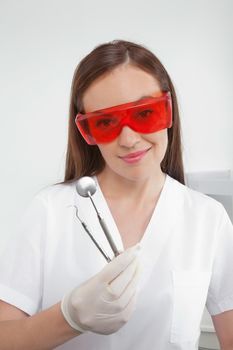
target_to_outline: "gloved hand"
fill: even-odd
[[[97,274],[73,290],[69,294],[64,296],[61,305],[61,309],[64,316],[68,323],[75,329],[81,332],[90,331],[101,334],[110,334],[115,332],[121,328],[129,319],[135,307],[137,286],[139,278],[139,261],[137,256],[141,246],[137,245],[128,249],[116,257],[109,263]]]

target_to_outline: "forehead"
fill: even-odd
[[[150,96],[160,92],[159,82],[150,74],[139,68],[129,65],[122,65],[95,80],[84,93],[83,100],[83,104],[85,112],[89,112],[134,101],[138,100],[144,96]]]

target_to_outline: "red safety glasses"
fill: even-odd
[[[79,130],[83,137],[89,145],[92,145],[111,142],[119,135],[123,127],[126,126],[139,133],[152,133],[172,126],[172,102],[170,92],[163,92],[161,96],[145,98],[139,101],[119,105],[84,114],[78,113],[75,119],[75,122]]]

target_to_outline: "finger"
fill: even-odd
[[[137,296],[135,292],[131,297],[127,304],[126,304],[125,308],[120,310],[120,311],[109,314],[111,313],[109,313],[107,317],[108,319],[108,326],[110,327],[112,323],[113,325],[117,322],[123,326],[129,319],[136,307],[136,304]],[[105,316],[106,318],[106,315]]]
[[[127,286],[133,278],[134,275],[138,265],[138,258],[136,257],[126,268],[126,269],[119,274],[114,280],[109,283],[109,289],[111,293],[117,297],[115,298],[119,298]]]
[[[106,323],[107,320],[107,327],[105,327],[104,332],[97,332],[99,333],[106,334],[110,334],[115,332],[121,328],[124,324],[128,322],[130,318],[136,307],[136,302],[137,298],[136,294],[134,294],[124,309],[117,313],[105,313],[96,315],[96,319],[97,319],[99,324],[103,319]]]
[[[136,308],[137,295],[138,294],[134,293],[126,306],[122,312],[121,311],[123,325],[127,322],[128,322],[132,314]]]
[[[138,263],[137,265],[133,275],[131,279],[126,286],[123,292],[119,297],[112,292],[109,288],[109,285],[103,292],[101,298],[104,303],[104,308],[106,313],[113,314],[111,315],[118,313],[124,309],[129,302],[132,297],[135,293],[136,292],[138,283],[141,273]]]
[[[107,282],[108,283],[115,279],[121,272],[125,270],[125,269],[134,259],[138,254],[140,249],[140,245],[136,245],[128,249],[119,255],[115,258],[107,265],[105,267],[100,273],[100,277],[103,282]]]
[[[112,307],[113,307],[115,303],[117,307],[118,306],[122,309],[124,309],[128,304],[137,290],[138,283],[141,275],[141,271],[139,267],[139,265],[137,265],[137,267],[133,276],[133,277],[126,287],[122,294],[120,295],[119,299],[112,302]]]

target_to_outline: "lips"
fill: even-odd
[[[150,149],[151,148],[144,150],[131,153],[128,154],[124,156],[120,156],[121,159],[128,163],[132,163],[140,161],[146,154]]]

